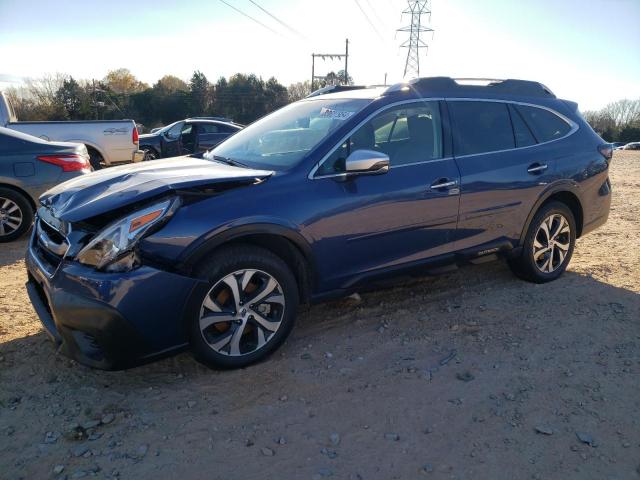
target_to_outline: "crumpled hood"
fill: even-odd
[[[51,209],[51,213],[57,218],[70,223],[84,220],[170,191],[198,187],[213,186],[217,184],[251,184],[272,175],[273,171],[257,170],[226,165],[216,162],[185,156],[108,168],[78,177],[58,185],[44,193],[40,198],[41,203]]]

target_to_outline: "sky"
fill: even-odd
[[[211,81],[237,73],[254,73],[266,79],[274,75],[284,85],[311,78],[311,53],[343,53],[346,37],[350,41],[349,73],[357,84],[381,84],[402,81],[407,50],[399,47],[407,35],[395,30],[409,24],[409,17],[401,15],[407,0],[325,0],[321,1],[253,0],[111,0],[107,2],[91,0],[0,0],[0,89],[19,84],[25,78],[37,78],[50,73],[67,73],[78,79],[103,78],[109,70],[124,67],[150,85],[167,73],[188,80],[195,69],[202,71]],[[435,33],[422,36],[430,47],[420,55],[420,76],[446,75],[454,77],[517,78],[541,81],[560,97],[579,102],[581,110],[596,109],[620,98],[640,98],[640,0],[431,0],[431,25]],[[342,61],[316,61],[317,75],[344,68]],[[258,7],[274,15],[279,22]],[[248,18],[229,5],[252,17]]]

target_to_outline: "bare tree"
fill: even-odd
[[[607,105],[601,112],[611,118],[617,128],[622,128],[640,121],[640,99],[635,100],[623,99]]]
[[[303,82],[298,82],[290,85],[287,89],[290,103],[301,99],[305,97],[311,93],[310,81]]]

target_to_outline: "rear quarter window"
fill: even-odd
[[[529,126],[534,134],[538,142],[546,142],[561,138],[568,134],[571,129],[571,125],[559,116],[545,109],[531,106],[515,105],[515,107],[521,114],[525,121]]]

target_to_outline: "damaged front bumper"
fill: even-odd
[[[90,367],[112,370],[134,366],[180,350],[187,346],[188,338],[186,324],[190,314],[190,298],[203,284],[198,280],[144,265],[132,271],[123,273],[104,273],[63,257],[59,259],[44,249],[39,242],[34,230],[26,256],[28,275],[27,289],[35,310],[49,335],[64,354]]]

